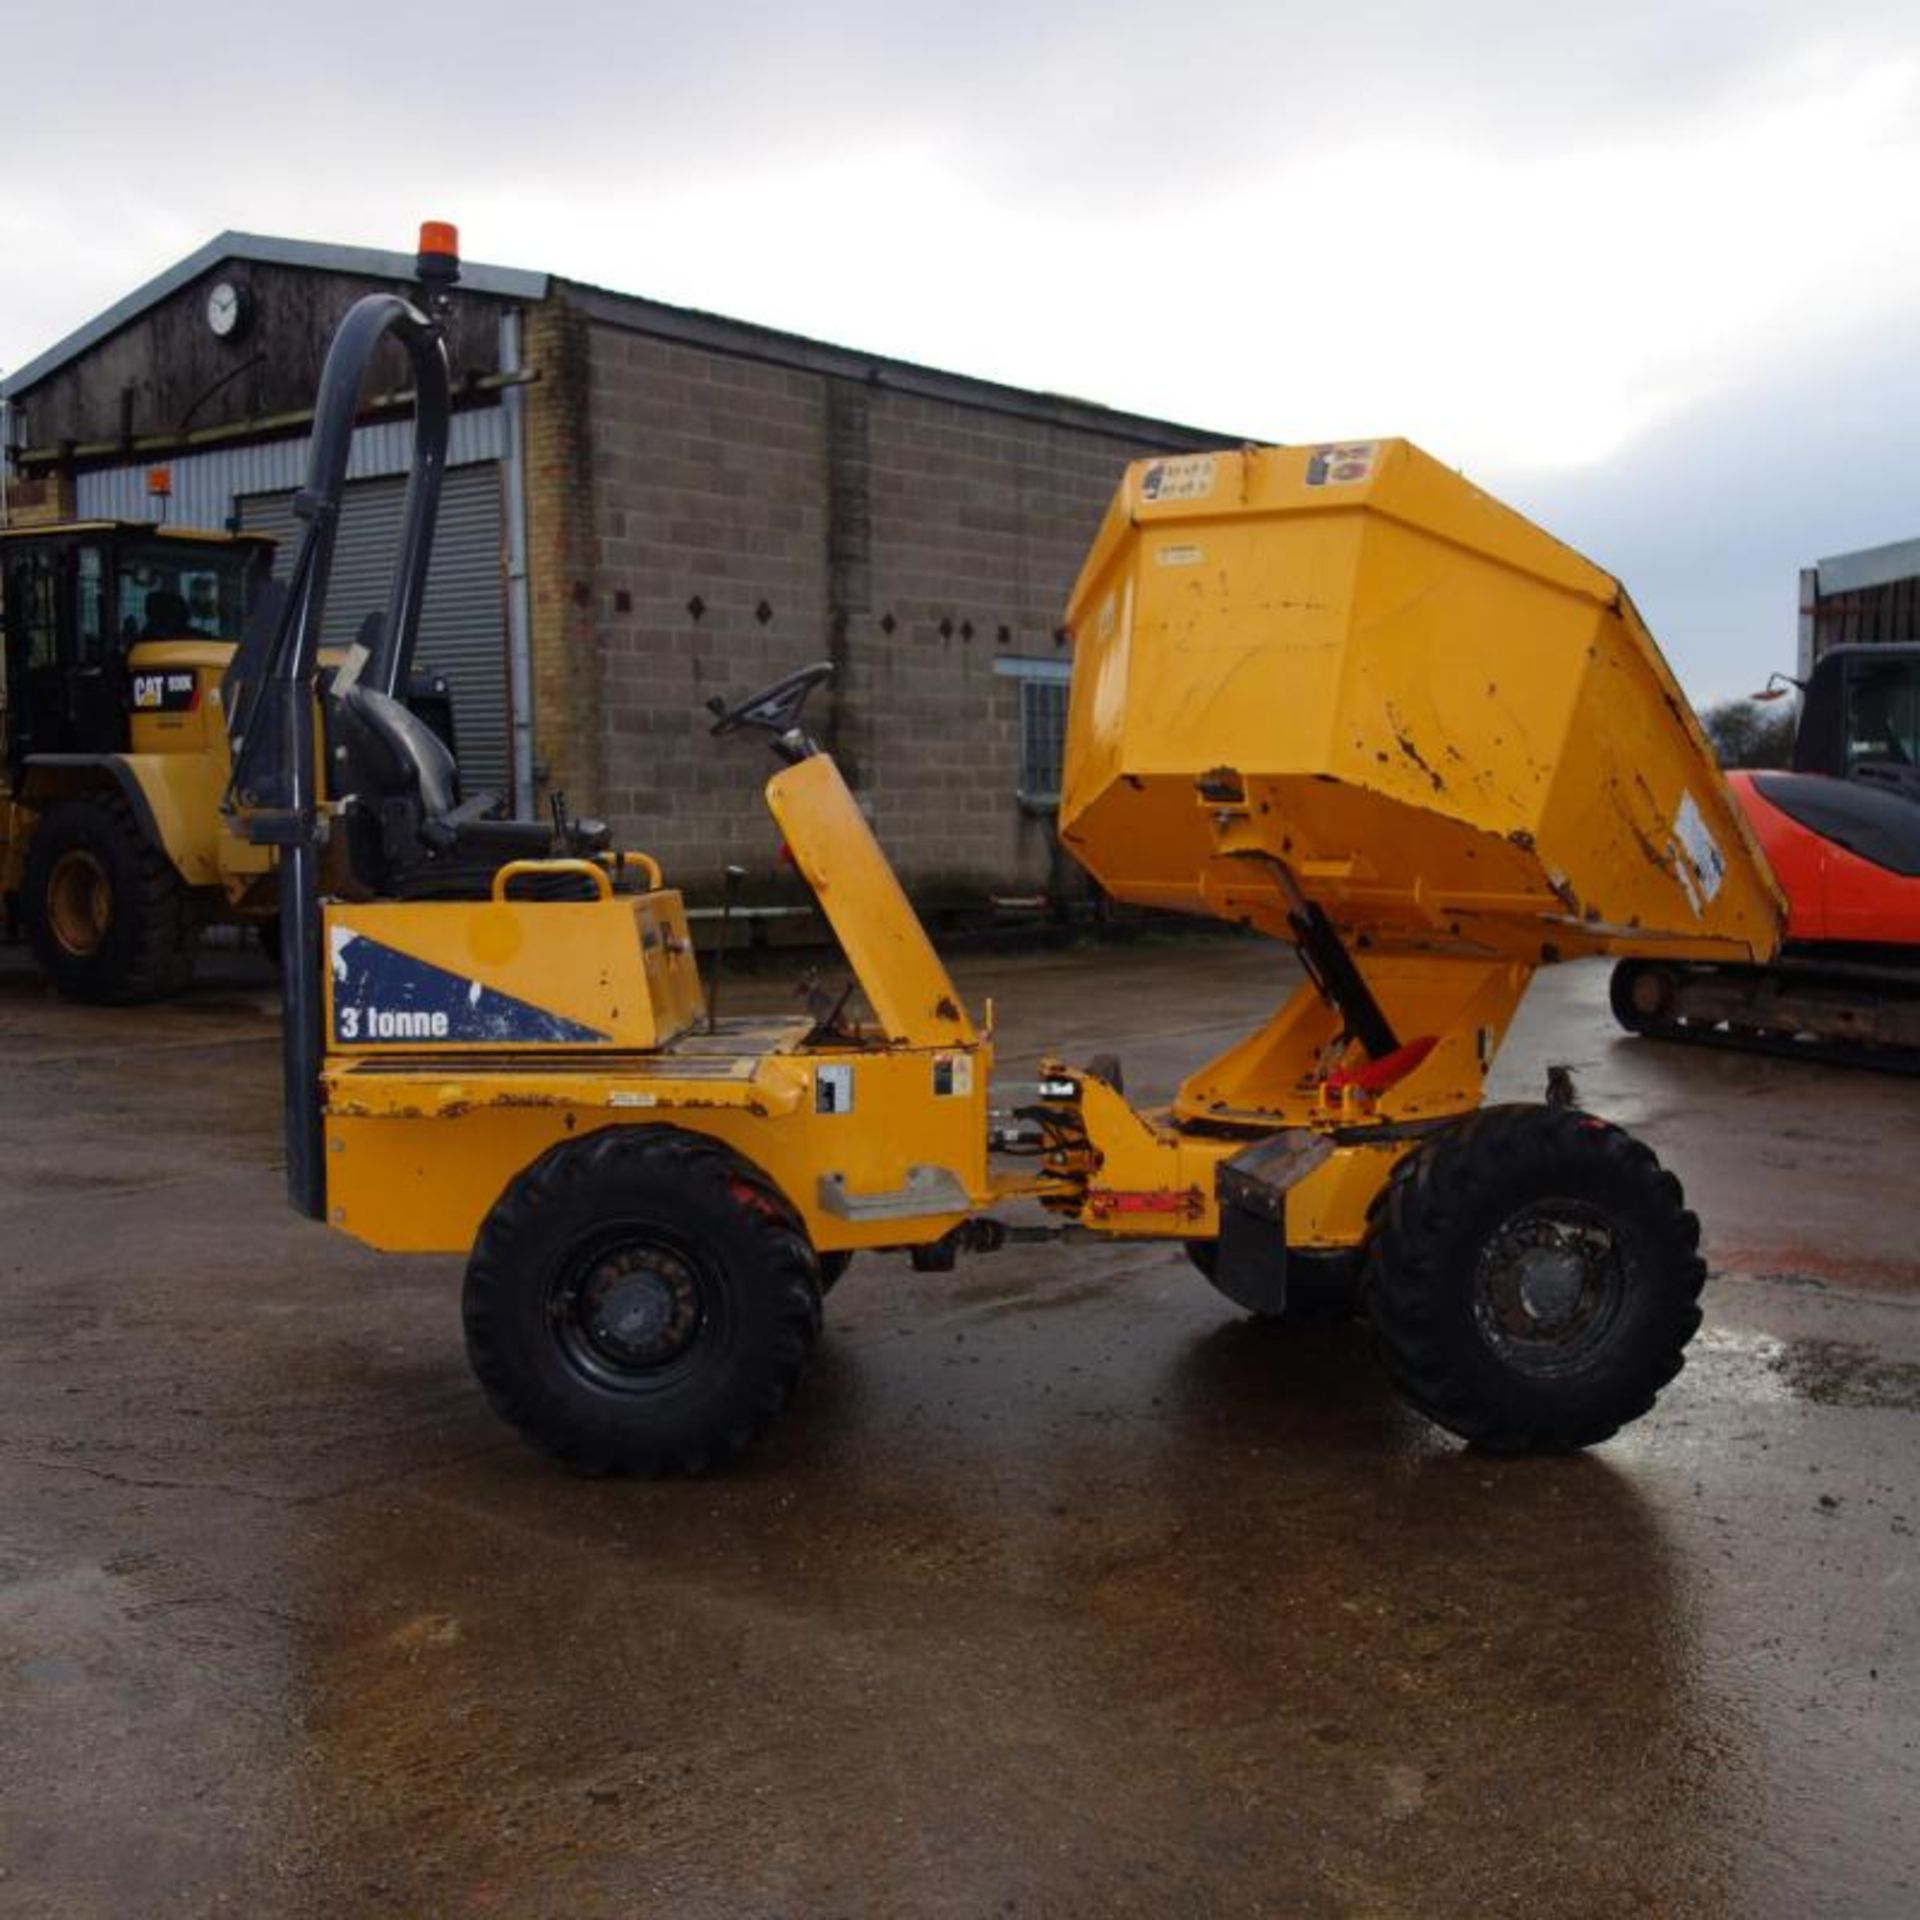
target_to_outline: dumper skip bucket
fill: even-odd
[[[1144,461],[1130,467],[1077,582],[1068,616],[1076,653],[1063,770],[1061,837],[1106,889],[1123,900],[1286,931],[1289,900],[1305,895],[1366,949],[1507,955],[1530,962],[1610,950],[1723,959],[1764,959],[1776,947],[1783,905],[1674,678],[1619,582],[1405,441],[1382,440],[1338,446],[1263,448]]]

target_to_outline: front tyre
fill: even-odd
[[[1646,1412],[1683,1365],[1685,1348],[1700,1324],[1699,1294],[1704,1281],[1697,1220],[1684,1206],[1681,1188],[1648,1148],[1614,1126],[1571,1109],[1512,1107],[1486,1110],[1432,1138],[1397,1165],[1369,1249],[1365,1285],[1367,1310],[1399,1394],[1418,1411],[1479,1448],[1506,1453],[1571,1451],[1597,1443]]]
[[[814,1255],[782,1198],[750,1164],[711,1140],[668,1127],[614,1129],[555,1146],[514,1180],[481,1227],[467,1273],[463,1309],[469,1361],[494,1410],[537,1447],[584,1473],[697,1474],[734,1458],[785,1407],[819,1337],[820,1297]]]
[[[29,940],[39,966],[63,996],[82,1003],[125,1004],[154,1000],[182,990],[191,976],[198,928],[189,892],[166,854],[143,833],[126,801],[115,791],[55,800],[41,815],[28,846],[22,903]]]

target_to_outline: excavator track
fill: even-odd
[[[1905,966],[1897,957],[1863,963],[1788,949],[1779,962],[1765,968],[1626,960],[1615,967],[1609,990],[1613,1012],[1623,1029],[1644,1037],[1908,1075],[1920,1075],[1920,956]]]

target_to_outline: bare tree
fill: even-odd
[[[1700,710],[1700,720],[1722,768],[1783,768],[1790,765],[1798,714],[1798,701],[1788,700],[1763,705],[1745,698],[1726,701]]]

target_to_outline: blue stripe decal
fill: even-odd
[[[333,1038],[337,1045],[437,1043],[577,1044],[609,1042],[609,1035],[344,928],[332,930]]]

